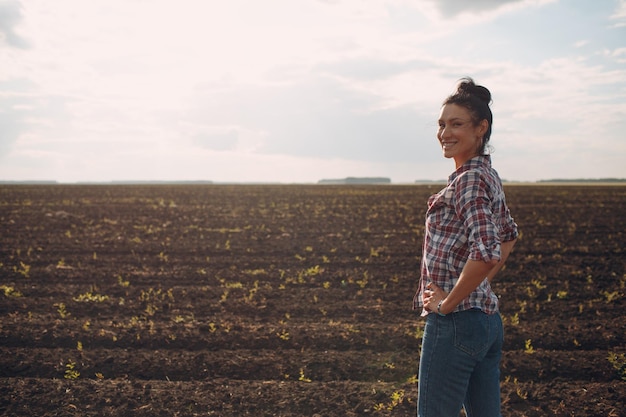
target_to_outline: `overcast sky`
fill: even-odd
[[[176,0],[0,0],[0,180],[55,180],[63,182],[127,180],[202,180],[248,182],[316,182],[320,179],[353,176],[384,176],[397,183],[426,179],[445,179],[454,169],[453,161],[444,159],[435,136],[441,101],[453,90],[459,78],[469,76],[490,89],[494,98],[493,165],[504,179],[522,181],[557,178],[626,178],[626,0]]]

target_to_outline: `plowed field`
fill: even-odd
[[[440,186],[202,185],[57,185],[41,186],[4,185],[0,189],[0,415],[15,416],[415,416],[416,379],[423,322],[410,308],[417,283],[426,199]],[[626,186],[590,186],[506,185],[507,200],[522,235],[504,271],[495,279],[505,325],[505,349],[502,367],[502,399],[504,416],[626,416],[626,219]]]

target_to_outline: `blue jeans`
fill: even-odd
[[[458,417],[463,406],[468,417],[501,417],[500,406],[500,360],[502,355],[503,335],[502,321],[499,313],[488,315],[477,309],[473,309],[447,315],[443,317],[432,313],[427,316],[422,344],[418,380],[418,417]]]

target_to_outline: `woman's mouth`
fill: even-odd
[[[443,141],[442,140],[441,145],[443,149],[448,149],[455,145],[458,142],[454,141]]]

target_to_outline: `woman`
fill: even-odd
[[[514,245],[518,235],[517,227],[507,207],[501,181],[486,151],[491,134],[492,114],[490,109],[491,95],[487,88],[475,84],[471,78],[461,79],[455,93],[445,100],[441,109],[437,135],[444,157],[454,159],[456,169],[450,176],[446,187],[438,193],[430,197],[428,203],[419,288],[414,299],[414,308],[422,307],[422,316],[426,316],[418,379],[418,417],[458,417],[462,406],[469,417],[500,417],[499,366],[503,340],[502,322],[498,310],[498,298],[492,291],[490,284],[495,274],[500,270]]]

